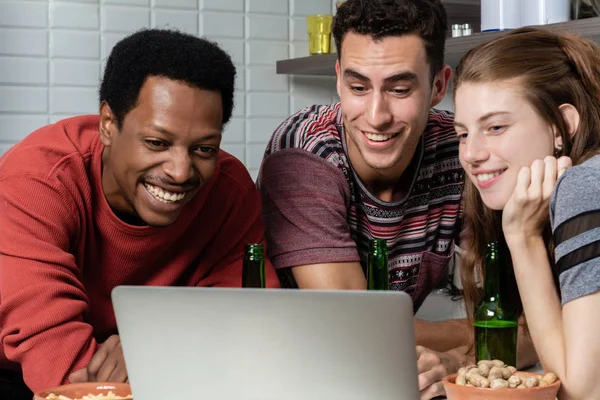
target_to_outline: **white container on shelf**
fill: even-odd
[[[555,23],[568,21],[570,18],[571,4],[571,0],[526,0],[521,2],[521,22],[522,26],[539,25]]]
[[[521,0],[481,0],[481,32],[505,30],[517,28],[521,26]],[[523,2],[535,1],[537,0],[523,0]]]

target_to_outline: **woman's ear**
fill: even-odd
[[[559,106],[559,109],[565,122],[570,137],[573,137],[576,133],[579,127],[580,121],[580,115],[577,109],[571,104],[566,103]]]
[[[571,138],[575,135],[579,127],[580,121],[580,115],[577,109],[571,104],[565,103],[558,107],[567,128],[567,132]],[[563,148],[563,139],[558,129],[554,128],[554,139],[555,155],[558,156]]]

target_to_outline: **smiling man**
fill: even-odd
[[[404,291],[411,295],[416,311],[443,276],[454,250],[454,239],[458,234],[459,209],[464,177],[458,158],[458,145],[451,114],[433,109],[445,96],[452,70],[443,61],[447,27],[446,13],[440,0],[348,0],[339,7],[334,22],[333,33],[339,53],[336,65],[337,89],[341,102],[337,104],[305,108],[282,123],[274,133],[267,148],[259,176],[259,186],[263,199],[263,213],[272,261],[286,286],[315,289],[366,289],[365,272],[369,242],[373,238],[388,239],[390,289]],[[436,348],[437,352],[418,347],[421,395],[424,400],[443,393],[441,378],[468,360],[465,351],[470,341],[470,328],[459,320],[433,324],[415,320],[417,343]]]
[[[200,38],[168,30],[143,30],[124,39],[115,46],[107,62],[100,90],[100,114],[67,119],[35,131],[0,158],[0,399],[31,399],[31,391],[70,382],[127,380],[110,295],[116,285],[241,286],[243,250],[246,243],[263,243],[264,232],[260,215],[260,196],[245,167],[235,158],[219,149],[224,125],[232,116],[235,70],[230,57],[215,44]],[[267,285],[279,286],[275,271],[267,261]]]

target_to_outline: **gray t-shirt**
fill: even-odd
[[[600,154],[580,164],[567,170],[559,180],[553,194],[550,204],[550,218],[555,246],[555,257],[559,277],[562,305],[572,300],[591,294],[600,290]]]

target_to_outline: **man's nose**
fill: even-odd
[[[193,165],[191,157],[187,151],[181,150],[173,150],[168,161],[163,164],[163,170],[172,180],[175,184],[183,184],[189,181],[193,176]]]
[[[393,121],[393,116],[386,100],[382,93],[374,92],[369,101],[365,118],[367,122],[371,127],[379,129],[383,129]]]

